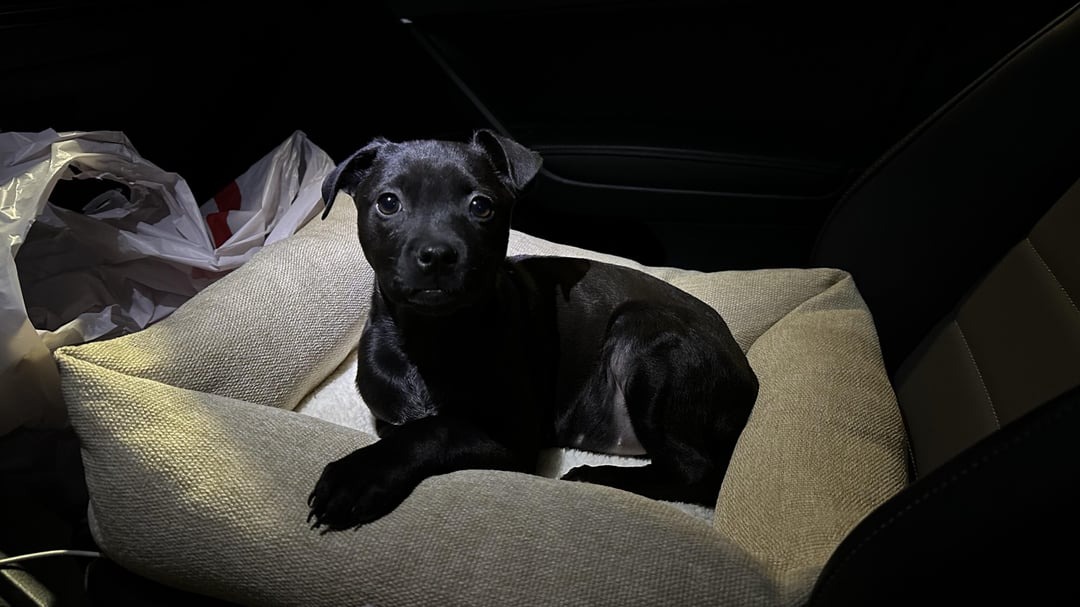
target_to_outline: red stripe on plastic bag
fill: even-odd
[[[240,209],[241,199],[241,192],[236,182],[232,181],[220,192],[214,198],[218,208],[218,212],[207,214],[206,220],[212,236],[215,247],[221,247],[233,234],[227,222],[228,211]]]

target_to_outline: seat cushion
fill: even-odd
[[[390,515],[354,531],[320,534],[308,528],[306,499],[325,464],[376,439],[367,432],[292,411],[347,359],[365,322],[372,276],[355,239],[355,207],[342,199],[326,221],[315,221],[290,238],[268,247],[157,324],[126,337],[58,349],[64,399],[83,448],[92,532],[104,552],[124,567],[169,585],[246,604],[265,605],[417,604],[584,605],[743,603],[792,606],[803,602],[819,569],[848,528],[905,484],[905,439],[899,412],[885,376],[870,316],[848,274],[833,269],[792,269],[707,273],[653,267],[646,270],[700,297],[723,314],[759,376],[762,391],[734,455],[711,525],[674,507],[619,490],[517,473],[471,470],[428,478]],[[514,233],[512,252],[575,255],[630,265],[635,263]]]

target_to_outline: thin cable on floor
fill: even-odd
[[[0,558],[0,567],[24,561],[40,558],[59,556],[68,556],[98,558],[103,556],[100,552],[81,550],[62,550],[52,550]]]

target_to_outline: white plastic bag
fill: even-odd
[[[208,284],[245,262],[260,248],[292,234],[320,211],[320,183],[333,167],[332,159],[298,131],[200,208],[184,179],[142,158],[123,133],[107,131],[59,133],[50,130],[39,133],[0,133],[0,282],[0,435],[22,425],[53,426],[66,420],[59,397],[57,372],[50,352],[58,347],[133,332],[161,319]],[[95,180],[95,196],[73,209],[48,204],[59,182],[70,187],[72,180]]]

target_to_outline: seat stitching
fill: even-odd
[[[1023,240],[1028,244],[1039,260],[1071,304],[1076,311],[1080,312],[1080,307],[1078,307],[1075,301],[1064,285],[1059,279],[1033,242],[1029,236]]]
[[[973,460],[933,486],[929,487],[901,509],[890,515],[888,519],[880,523],[846,554],[841,562],[833,569],[829,577],[821,581],[821,595],[827,595],[833,586],[833,582],[836,578],[836,571],[842,568],[869,544],[875,537],[922,504],[941,494],[962,478],[965,477],[994,460],[999,456],[1024,442],[1037,431],[1067,415],[1071,414],[1074,407],[1070,405],[1058,411],[1021,432],[999,445],[994,446],[990,451]]]
[[[965,346],[970,360],[974,366],[987,399],[997,427],[1001,428],[1000,420],[997,413],[996,408],[990,395],[987,385],[968,341],[959,323],[959,318],[952,322],[956,327]]]
[[[907,453],[909,461],[912,467],[912,471],[913,479],[918,480],[920,477],[920,472],[917,458],[910,440],[907,440]]]

